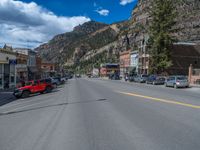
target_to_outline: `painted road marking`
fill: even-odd
[[[160,102],[171,104],[184,106],[187,107],[198,109],[200,109],[200,106],[199,105],[195,105],[187,103],[179,102],[177,101],[164,99],[152,97],[150,96],[141,95],[133,93],[130,93],[117,91],[117,93],[118,93],[130,96],[138,97],[146,99],[155,101]]]

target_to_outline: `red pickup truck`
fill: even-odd
[[[42,80],[30,81],[25,84],[25,86],[18,88],[14,90],[14,93],[13,93],[16,98],[25,98],[30,96],[30,94],[39,93],[44,94],[42,93],[46,92],[48,93],[52,91],[53,87],[52,83],[47,79]]]

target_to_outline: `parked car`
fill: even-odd
[[[52,84],[53,88],[57,88],[58,85],[57,80],[56,80],[52,78],[48,78],[44,80],[47,80],[45,81]]]
[[[129,82],[134,82],[134,78],[138,75],[129,75]]]
[[[147,78],[146,82],[147,84],[160,85],[164,85],[165,83],[166,78],[162,76],[152,75],[151,75]]]
[[[75,77],[77,78],[81,78],[81,75],[80,74],[76,74]]]
[[[185,87],[185,88],[189,87],[189,83],[187,77],[185,76],[171,76],[166,80],[165,85],[167,87],[175,87],[173,88]]]
[[[60,79],[62,84],[64,84],[68,79],[65,78],[67,77],[63,77]]]
[[[25,98],[30,96],[30,94],[39,93],[44,94],[42,93],[46,92],[48,93],[52,91],[53,87],[52,83],[48,82],[46,82],[48,81],[44,79],[42,80],[30,81],[25,84],[25,86],[23,86],[14,90],[13,95],[17,98]]]
[[[64,84],[64,79],[61,79],[61,77],[53,77],[53,78],[55,81],[57,85],[58,86],[62,84]]]
[[[148,77],[148,75],[142,74],[140,75],[138,75],[134,77],[134,82],[145,83]]]
[[[108,77],[112,80],[120,80],[120,76],[116,74],[113,74]]]

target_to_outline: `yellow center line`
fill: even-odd
[[[170,104],[179,105],[192,108],[199,109],[200,109],[200,106],[199,105],[195,105],[187,103],[179,102],[177,101],[164,99],[152,97],[150,96],[141,95],[133,93],[130,93],[117,91],[115,92],[126,95],[131,96],[142,98],[151,100],[159,102],[167,103]]]

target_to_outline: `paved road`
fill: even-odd
[[[159,86],[154,86],[148,85],[127,83],[119,81],[108,81],[97,79],[74,79],[69,81],[66,85],[49,94],[30,97],[31,98],[17,100],[0,107],[0,150],[200,150],[200,92],[194,92],[190,90],[166,88]]]

